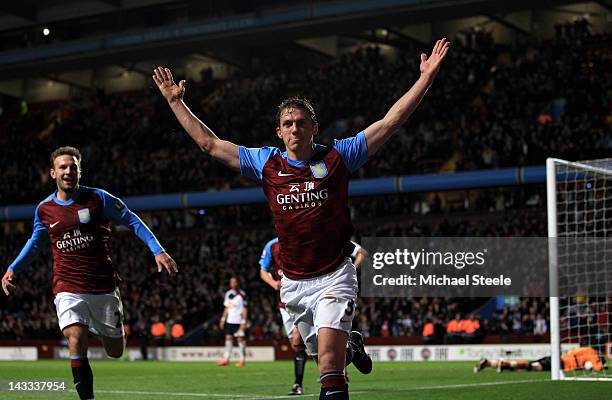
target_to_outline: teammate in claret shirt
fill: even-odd
[[[2,279],[2,288],[7,295],[16,287],[11,282],[15,274],[31,262],[45,245],[50,244],[53,258],[53,273],[52,288],[60,328],[67,339],[75,387],[80,399],[94,399],[93,374],[87,358],[88,342],[88,330],[99,336],[109,357],[118,358],[122,356],[126,345],[123,323],[123,309],[117,283],[119,277],[110,256],[111,222],[128,227],[147,245],[153,254],[159,271],[164,267],[171,276],[178,271],[175,261],[167,254],[153,234],[137,215],[131,212],[122,201],[103,190],[79,185],[81,170],[81,153],[74,147],[60,147],[52,153],[50,175],[56,182],[57,190],[37,206],[34,215],[33,234],[17,257],[9,267]]]
[[[348,399],[348,383],[343,371],[347,360],[352,362],[360,372],[369,373],[373,363],[365,351],[361,335],[351,330],[358,287],[355,267],[348,256],[354,248],[350,241],[353,231],[348,204],[348,184],[350,175],[362,166],[399,128],[416,108],[433,82],[451,45],[444,38],[437,41],[430,55],[421,54],[420,77],[414,84],[389,110],[383,118],[373,123],[355,136],[337,141],[330,147],[315,144],[313,139],[320,129],[314,108],[307,99],[291,98],[282,102],[278,108],[275,133],[283,142],[285,151],[273,147],[247,148],[219,138],[191,112],[184,102],[185,80],[175,84],[170,69],[159,67],[154,70],[153,79],[183,128],[204,152],[245,176],[261,183],[269,205],[280,244],[280,258],[284,275],[281,281],[281,299],[303,338],[308,354],[317,356],[321,384],[320,399],[331,400]],[[346,353],[348,340],[351,353]]]

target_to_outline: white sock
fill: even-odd
[[[226,340],[225,343],[225,349],[224,358],[225,360],[229,360],[231,356],[233,347],[233,340]]]

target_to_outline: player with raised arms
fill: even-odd
[[[2,287],[7,297],[14,288],[14,275],[30,263],[45,245],[50,244],[53,258],[53,271],[52,288],[59,326],[67,340],[75,387],[80,399],[94,399],[93,374],[87,357],[88,343],[88,330],[100,336],[106,352],[112,358],[122,357],[126,344],[123,325],[123,308],[118,288],[119,277],[110,256],[111,222],[128,227],[147,245],[153,254],[159,271],[164,268],[172,276],[178,271],[176,263],[166,252],[153,234],[137,215],[131,212],[121,200],[103,190],[80,185],[81,169],[81,155],[78,149],[66,146],[58,148],[51,155],[50,177],[55,180],[57,190],[39,203],[35,210],[32,236],[2,278]]]
[[[386,143],[415,110],[432,84],[449,49],[450,44],[445,38],[437,41],[430,55],[421,54],[420,76],[410,89],[391,107],[383,118],[373,123],[355,136],[337,141],[330,147],[315,144],[313,138],[320,131],[316,113],[310,102],[301,98],[288,98],[278,106],[276,134],[284,143],[285,152],[275,147],[247,148],[219,138],[213,131],[193,114],[184,102],[185,81],[174,82],[171,72],[168,68],[157,67],[152,77],[183,128],[203,151],[233,169],[263,185],[280,243],[282,268],[281,299],[294,320],[305,343],[307,353],[318,356],[321,386],[320,399],[332,400],[349,398],[348,383],[343,372],[346,361],[350,361],[362,372],[368,373],[372,367],[371,359],[365,353],[360,335],[352,335],[351,342],[357,350],[347,358],[346,350],[352,323],[358,287],[355,267],[348,257],[353,247],[350,241],[353,231],[348,204],[348,184],[350,175],[358,169]]]

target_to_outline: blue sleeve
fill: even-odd
[[[267,161],[278,149],[274,147],[250,148],[239,146],[240,171],[242,175],[248,177],[257,181],[261,181],[263,178],[262,172],[264,166]]]
[[[30,263],[48,242],[48,237],[47,230],[38,217],[38,206],[35,211],[33,232],[31,237],[21,251],[17,257],[8,268],[8,272],[18,272]]]
[[[259,263],[262,271],[263,270],[269,272],[273,263],[272,254],[271,249],[272,245],[278,241],[278,239],[273,239],[268,242],[263,249]]]
[[[334,147],[340,154],[343,161],[351,173],[356,171],[368,161],[368,150],[364,130],[353,137],[335,141]]]
[[[103,190],[95,189],[96,193],[101,197],[103,204],[103,215],[116,224],[126,226],[148,246],[152,253],[156,256],[161,253],[166,252],[157,239],[142,220],[137,215],[130,211],[123,201]]]

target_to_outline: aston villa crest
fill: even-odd
[[[91,218],[89,209],[80,209],[82,210],[78,210],[79,221],[82,223],[86,223],[90,222]]]
[[[311,170],[314,177],[318,179],[324,178],[328,173],[328,171],[324,162],[320,161],[309,165],[310,166]]]

